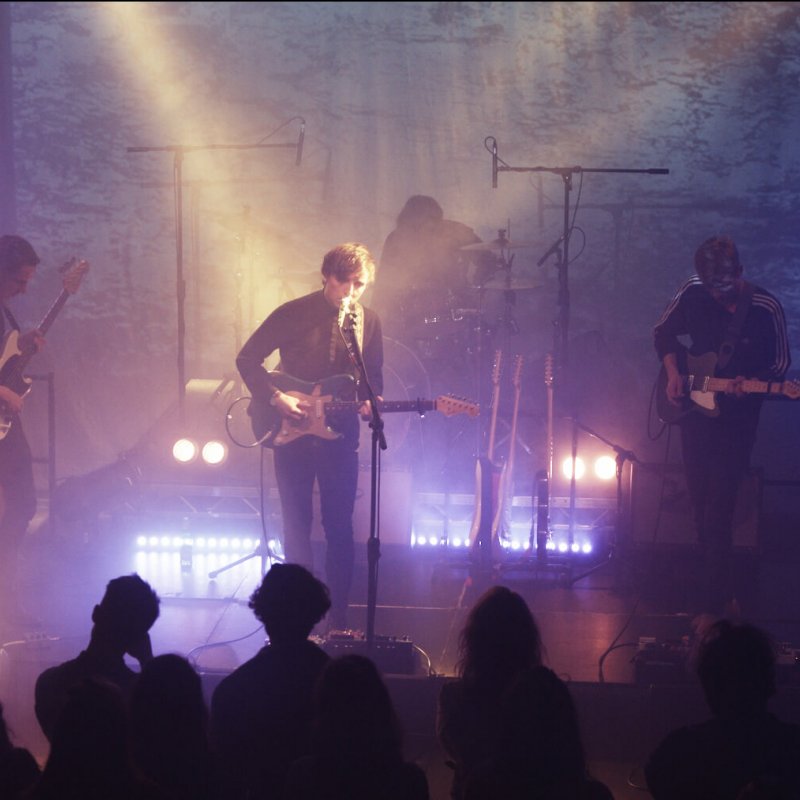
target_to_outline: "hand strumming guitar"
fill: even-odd
[[[306,400],[299,398],[276,389],[269,401],[271,405],[276,408],[281,415],[290,419],[299,420],[306,418],[311,404]]]

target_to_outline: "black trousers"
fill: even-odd
[[[743,406],[738,413],[721,414],[717,417],[708,417],[696,412],[687,416],[681,423],[681,436],[684,465],[688,489],[692,502],[696,532],[703,559],[706,582],[704,596],[709,611],[720,612],[726,602],[736,595],[733,579],[732,546],[733,523],[740,486],[748,471],[758,422],[758,410]]]
[[[287,562],[302,564],[313,571],[314,566],[311,539],[314,484],[318,483],[320,500],[321,520],[326,539],[325,578],[332,597],[332,615],[343,615],[348,605],[354,565],[353,514],[358,482],[358,459],[356,446],[350,439],[324,440],[315,436],[305,436],[274,450],[274,465],[283,519],[284,549]]]

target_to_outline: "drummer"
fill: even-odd
[[[487,262],[486,269],[494,269],[495,258],[489,253],[465,251],[464,247],[482,242],[473,229],[462,223],[444,218],[443,208],[432,196],[414,195],[408,199],[397,217],[395,229],[386,237],[380,258],[378,273],[380,277],[372,303],[381,316],[386,334],[403,338],[410,320],[423,320],[439,316],[458,304],[457,298],[469,286],[469,272],[475,269],[476,262]]]

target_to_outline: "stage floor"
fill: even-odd
[[[375,641],[384,650],[409,641],[415,654],[413,673],[385,671],[405,724],[408,752],[428,770],[432,800],[446,799],[449,775],[433,732],[435,701],[441,682],[454,674],[458,655],[458,636],[473,599],[492,582],[509,586],[524,595],[541,627],[549,665],[571,684],[581,715],[588,754],[595,774],[607,782],[617,798],[642,797],[641,765],[648,749],[673,725],[705,717],[705,708],[684,662],[697,612],[686,586],[698,559],[691,548],[619,548],[576,560],[539,562],[508,558],[484,584],[470,584],[467,557],[407,546],[384,544],[379,562]],[[20,574],[25,607],[42,621],[42,628],[3,630],[0,694],[17,741],[44,760],[48,748],[33,716],[33,683],[43,668],[75,656],[88,642],[92,610],[110,578],[138,571],[161,596],[161,613],[151,632],[155,654],[173,652],[187,656],[201,673],[209,696],[219,679],[255,654],[264,643],[264,633],[246,603],[268,563],[258,555],[209,577],[236,558],[167,548],[144,554],[125,531],[81,538],[56,532],[44,524],[34,527],[26,540]],[[800,641],[800,598],[795,590],[799,551],[785,530],[763,531],[761,551],[737,555],[743,581],[742,616],[766,628],[791,651]],[[366,631],[368,571],[365,546],[359,545],[350,612],[350,626],[358,632]],[[787,668],[778,711],[800,723],[794,671]]]

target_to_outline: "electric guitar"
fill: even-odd
[[[499,470],[494,460],[494,455],[497,419],[500,396],[500,382],[502,362],[502,351],[498,349],[495,353],[492,376],[493,391],[492,396],[492,409],[486,455],[476,460],[476,503],[469,538],[471,542],[472,572],[475,577],[484,576],[491,574],[493,560],[492,549],[493,543],[492,530],[499,485]]]
[[[335,375],[315,383],[300,380],[280,371],[270,371],[269,375],[271,383],[282,392],[309,402],[306,418],[297,420],[288,418],[266,402],[250,402],[247,410],[254,435],[263,446],[270,448],[281,447],[301,437],[310,435],[329,440],[341,438],[342,434],[329,427],[326,417],[329,412],[357,411],[364,402],[359,400],[343,400],[339,398],[353,394],[355,385],[353,377],[346,374]],[[402,412],[416,412],[421,415],[426,411],[435,410],[447,416],[463,413],[475,418],[479,412],[479,405],[462,398],[446,395],[432,400],[381,401],[380,406],[381,413]]]
[[[0,384],[7,387],[21,397],[25,396],[31,391],[32,380],[23,374],[30,360],[37,352],[34,344],[20,346],[20,332],[13,328],[5,335],[0,352]],[[87,261],[74,258],[61,267],[63,278],[63,289],[59,295],[36,328],[43,336],[50,327],[69,297],[77,291],[89,265]],[[16,416],[3,406],[0,410],[0,440],[6,436]]]
[[[549,504],[550,484],[552,480],[553,466],[554,436],[553,427],[554,423],[553,414],[554,407],[553,400],[553,355],[549,353],[545,355],[544,378],[547,394],[546,468],[537,472],[536,476],[537,492],[536,539],[537,560],[545,560],[547,556],[547,544],[550,539],[550,523]]]
[[[514,389],[514,402],[509,437],[509,450],[507,459],[504,464],[500,476],[496,501],[496,506],[491,533],[493,542],[499,541],[499,537],[506,537],[510,534],[511,520],[511,507],[513,499],[514,473],[517,430],[517,425],[521,393],[521,375],[523,360],[522,355],[517,355],[515,359],[515,366],[512,378],[512,385]]]
[[[699,356],[693,356],[686,352],[679,352],[678,358],[685,396],[679,406],[672,404],[666,394],[667,374],[663,364],[658,376],[656,391],[656,405],[659,419],[666,424],[673,424],[678,422],[688,414],[698,412],[711,417],[718,416],[720,412],[717,398],[718,393],[727,391],[733,383],[733,379],[714,377],[717,360],[717,353],[709,352]],[[744,393],[786,397],[793,400],[800,397],[800,382],[794,380],[778,381],[765,381],[753,379],[746,379],[739,386]]]

